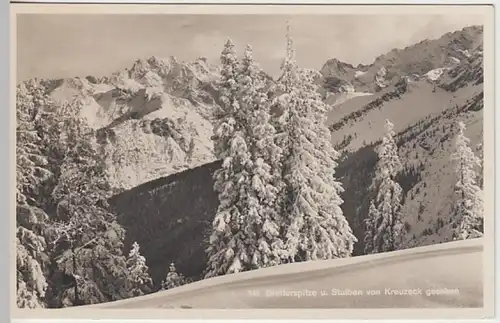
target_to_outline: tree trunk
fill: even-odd
[[[75,280],[74,283],[74,305],[76,306],[80,305],[80,302],[78,292],[78,281],[76,275],[76,258],[74,245],[72,243],[71,251],[72,250],[73,271],[73,276]]]

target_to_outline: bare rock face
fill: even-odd
[[[212,132],[211,120],[213,107],[216,103],[218,72],[217,67],[209,66],[204,57],[188,63],[179,62],[173,57],[164,60],[156,57],[136,60],[131,68],[100,79],[92,76],[51,81],[47,81],[50,95],[56,104],[70,101],[79,98],[85,103],[80,113],[98,133],[98,143],[105,146],[108,169],[112,179],[112,185],[119,190],[127,189],[151,180],[203,164],[214,160],[211,138]]]
[[[325,90],[332,93],[347,92],[352,89],[356,92],[378,92],[395,83],[402,76],[423,75],[431,70],[448,66],[458,65],[462,60],[470,58],[478,50],[482,51],[482,44],[483,30],[482,26],[472,26],[452,33],[448,33],[437,39],[423,41],[403,49],[395,49],[376,58],[372,64],[355,66],[333,59],[327,61],[320,71],[323,76],[322,85]]]

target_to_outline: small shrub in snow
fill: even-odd
[[[152,280],[149,275],[145,257],[140,254],[139,250],[140,248],[138,243],[134,242],[128,256],[127,263],[128,275],[129,289],[132,296],[140,296],[151,292],[152,286]]]
[[[166,290],[184,285],[186,281],[185,277],[181,274],[177,273],[176,268],[174,263],[171,263],[169,267],[169,271],[166,276],[165,280],[162,282],[162,286],[161,288],[162,290]]]

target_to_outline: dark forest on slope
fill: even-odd
[[[206,256],[204,251],[208,230],[218,205],[217,196],[213,189],[213,172],[220,167],[220,162],[216,161],[199,167],[149,182],[114,196],[111,200],[118,214],[119,221],[127,231],[125,239],[125,250],[136,240],[141,246],[143,253],[147,260],[153,280],[157,289],[171,262],[175,262],[179,271],[194,279],[199,279],[206,267]],[[380,142],[375,142],[356,151],[345,155],[339,163],[336,175],[341,181],[345,190],[341,197],[344,201],[342,208],[358,240],[353,255],[361,255],[363,251],[362,237],[364,232],[363,222],[368,210],[369,202],[374,196],[370,188],[377,158],[375,148]],[[441,144],[452,139],[449,133],[438,131],[443,127],[441,122],[453,120],[461,115],[481,111],[483,106],[480,96],[473,98],[463,106],[449,109],[434,117],[429,117],[397,134],[398,145],[405,145],[412,147],[423,144],[422,140],[428,140],[429,136]],[[403,190],[403,205],[407,195],[422,179],[421,175],[426,166],[423,161],[416,164],[407,162],[398,180]]]
[[[158,288],[171,262],[175,262],[179,271],[194,279],[198,279],[206,267],[205,245],[206,233],[212,220],[219,202],[213,188],[213,172],[221,166],[218,161],[149,182],[115,196],[111,200],[118,214],[119,221],[127,231],[125,242],[126,250],[135,240],[141,245],[143,253],[147,260],[153,280]],[[345,201],[341,207],[358,239],[363,236],[362,217],[366,212],[371,194],[369,189],[377,157],[374,151],[374,146],[367,146],[348,156],[339,164],[338,175],[344,185],[345,191],[341,198]],[[405,193],[418,181],[418,170],[410,169],[401,173],[399,181]],[[355,247],[354,255],[362,254],[363,245],[359,241]]]

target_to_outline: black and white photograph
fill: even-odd
[[[492,133],[492,92],[486,92],[486,54],[492,47],[489,10],[414,11],[411,7],[385,11],[337,13],[331,8],[323,13],[248,13],[198,13],[193,9],[187,13],[99,13],[19,12],[15,14],[15,124],[16,184],[15,233],[12,238],[15,251],[15,303],[18,311],[137,309],[194,311],[204,309],[480,309],[488,306],[485,275],[487,242],[493,238],[491,198],[492,184]]]

